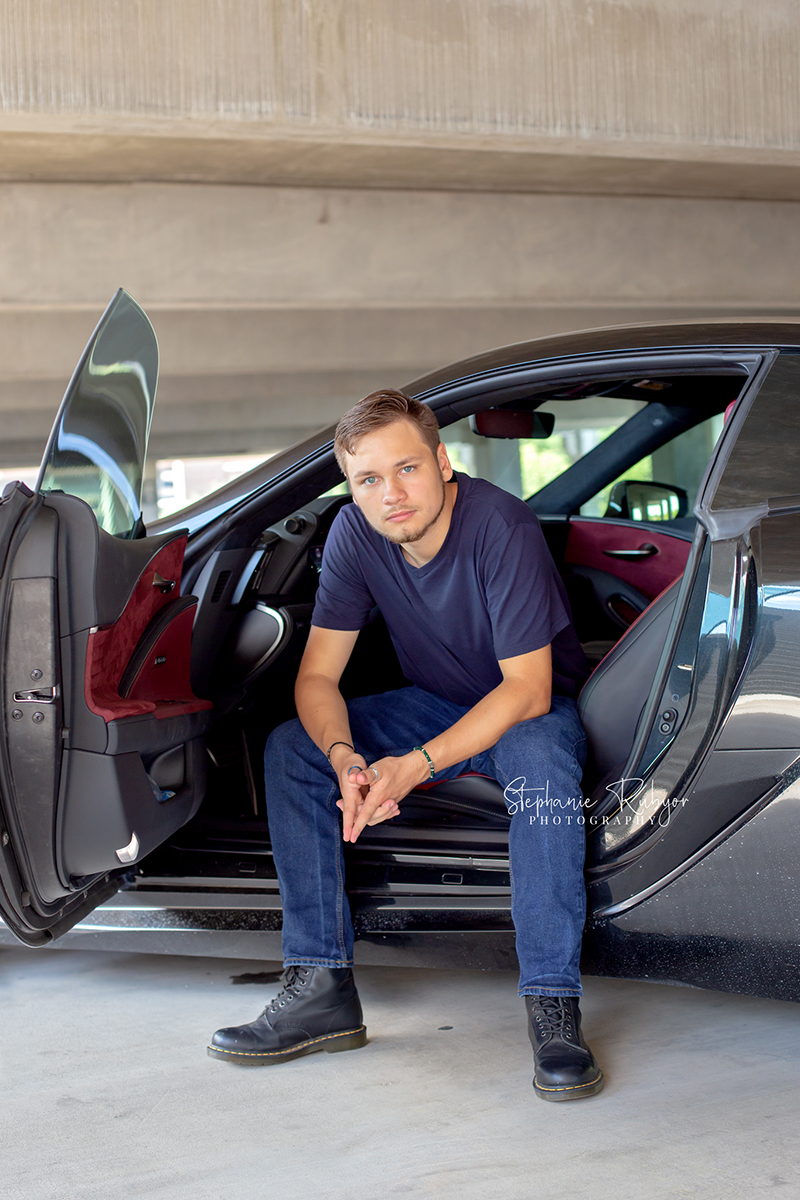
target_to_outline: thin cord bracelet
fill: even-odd
[[[422,746],[416,746],[412,749],[420,751],[425,756],[430,768],[430,778],[433,779],[435,775],[435,768],[433,762],[428,753]]]
[[[331,744],[326,753],[327,758],[329,763],[331,762],[330,756],[333,748],[337,745],[344,745],[348,747],[351,751],[355,753],[354,747],[351,744],[344,741],[336,741]]]

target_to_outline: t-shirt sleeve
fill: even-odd
[[[559,632],[570,624],[570,617],[560,594],[555,567],[539,524],[519,522],[492,541],[486,553],[484,578],[487,604],[492,627],[495,655],[501,660],[532,652],[550,644]]]
[[[359,630],[365,626],[375,602],[367,585],[359,561],[357,532],[347,509],[342,509],[334,520],[324,548],[320,580],[311,624],[323,628],[344,631]]]

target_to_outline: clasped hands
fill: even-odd
[[[336,802],[343,814],[343,841],[355,842],[365,826],[377,824],[400,814],[399,802],[416,786],[429,777],[429,770],[423,756],[415,751],[401,757],[385,757],[368,766],[363,757],[346,748],[336,748],[340,751],[332,761],[337,773],[342,797]],[[361,770],[350,770],[357,765]]]

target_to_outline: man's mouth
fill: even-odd
[[[393,522],[397,522],[406,519],[414,514],[416,510],[400,510],[400,511],[393,513],[387,515],[384,520]]]

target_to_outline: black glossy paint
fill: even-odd
[[[586,960],[589,968],[602,973],[684,982],[736,992],[795,1000],[800,999],[800,880],[797,867],[797,831],[800,818],[800,788],[795,780],[776,799],[678,879],[632,910],[607,918],[594,918],[587,932]]]

